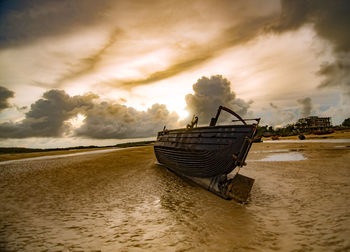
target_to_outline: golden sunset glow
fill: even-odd
[[[86,117],[83,115],[79,113],[77,116],[70,119],[68,121],[73,127],[74,128],[78,128],[83,125],[83,121]]]
[[[81,137],[96,138],[95,134],[89,135],[88,127],[102,112],[103,108],[108,111],[108,120],[103,116],[98,120],[113,127],[120,127],[110,137],[117,139],[135,137],[121,134],[119,130],[132,127],[134,136],[150,137],[154,132],[136,134],[137,125],[131,125],[131,121],[156,120],[155,114],[162,114],[159,130],[165,124],[180,126],[180,122],[189,121],[197,108],[189,106],[186,96],[191,95],[210,98],[210,89],[197,93],[193,86],[203,77],[219,76],[228,81],[232,95],[226,103],[240,108],[243,117],[262,117],[262,123],[277,126],[293,122],[298,118],[301,107],[297,100],[310,97],[312,104],[311,114],[332,116],[334,123],[339,123],[349,114],[349,69],[348,65],[349,53],[346,41],[349,31],[341,32],[345,26],[326,15],[320,15],[327,10],[338,12],[337,6],[313,3],[303,17],[290,12],[291,7],[304,8],[301,4],[275,0],[267,1],[155,1],[109,1],[76,3],[76,9],[69,9],[64,3],[42,2],[27,6],[14,3],[6,5],[0,30],[3,36],[0,40],[0,85],[8,90],[4,99],[10,101],[0,115],[0,123],[9,123],[2,138],[2,146],[10,143],[14,138],[41,137],[59,137],[68,134]],[[26,132],[33,122],[40,119],[44,121],[52,113],[39,106],[46,102],[55,102],[51,109],[67,109],[55,127],[47,121],[50,126],[45,134]],[[65,132],[66,122],[79,131],[69,130]],[[120,120],[132,120],[115,124],[111,119]],[[340,32],[330,36],[329,30]],[[284,113],[292,116],[280,117]],[[45,96],[51,90],[55,90]]]

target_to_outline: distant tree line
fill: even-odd
[[[348,118],[344,120],[342,124],[343,127],[350,127],[350,118]]]
[[[13,147],[0,147],[0,154],[5,154],[26,153],[40,152],[61,151],[73,150],[82,149],[88,149],[101,148],[112,147],[125,148],[130,147],[143,146],[150,145],[154,143],[154,141],[142,141],[138,142],[132,142],[113,145],[105,146],[97,146],[93,145],[87,146],[78,146],[63,148],[47,148],[49,149],[33,148]]]
[[[258,136],[267,136],[265,137],[274,136],[293,136],[298,135],[305,132],[300,132],[295,126],[295,124],[289,124],[283,127],[275,128],[272,128],[274,127],[268,125],[262,126],[258,126],[257,133]],[[339,129],[350,128],[350,118],[346,118],[341,125],[336,126],[332,126],[332,129],[336,130]]]
[[[273,127],[268,125],[262,126],[258,126],[257,133],[258,136],[266,136],[266,137],[278,135],[279,136],[286,136],[297,135],[300,133],[295,129],[294,124],[289,124],[284,127],[274,129]]]

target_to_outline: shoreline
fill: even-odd
[[[66,149],[60,150],[48,150],[43,149],[43,151],[36,152],[14,153],[6,153],[0,154],[0,165],[7,161],[14,160],[18,160],[29,159],[33,160],[33,158],[40,158],[48,156],[52,157],[59,156],[70,156],[87,154],[91,153],[106,152],[106,150],[112,150],[127,149],[135,147],[152,146],[152,142],[134,142],[136,143],[131,143],[119,144],[115,146],[104,146],[98,147],[98,146],[91,148],[77,148],[71,147]]]
[[[78,151],[73,153],[65,154],[58,154],[58,153],[51,155],[46,155],[36,156],[25,158],[21,158],[5,160],[6,161],[0,161],[0,165],[12,164],[12,163],[28,161],[42,160],[49,159],[53,159],[60,158],[77,156],[82,155],[86,155],[95,154],[106,153],[121,150],[125,149],[138,148],[136,147],[129,147],[125,148],[114,148],[94,150],[84,151]]]
[[[276,141],[278,142],[280,140],[298,140],[302,141],[309,140],[336,139],[350,139],[350,131],[349,129],[346,129],[342,130],[336,131],[333,133],[322,135],[308,134],[304,134],[305,138],[304,140],[300,140],[298,137],[298,135],[292,136],[278,136],[278,140],[274,140],[273,141],[272,137],[262,137],[262,141],[270,141],[270,140],[275,142]]]
[[[120,149],[124,149],[133,147],[152,146],[153,141],[148,141],[144,142],[139,142],[119,144],[115,146],[96,146],[89,148],[70,147],[65,149],[51,150],[53,149],[44,149],[38,152],[38,151],[19,153],[0,153],[0,165],[12,160],[24,160],[28,161],[37,159],[41,159],[44,157],[56,158],[68,156],[91,154],[95,153],[112,151]],[[301,140],[296,136],[279,137],[279,140],[274,140],[270,137],[262,137],[262,143],[305,143],[350,143],[350,130],[343,130],[341,131],[337,131],[331,134],[323,135],[315,135],[311,134],[305,135],[305,140]],[[29,151],[32,149],[27,149],[25,150]]]

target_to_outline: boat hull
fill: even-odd
[[[155,155],[159,163],[167,167],[180,175],[202,178],[208,178],[230,173],[237,166],[242,166],[251,146],[252,140],[256,131],[256,125],[232,125],[228,126],[201,127],[190,129],[165,130],[158,133],[157,141],[154,146]]]

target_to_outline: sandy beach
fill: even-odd
[[[255,179],[249,203],[244,205],[222,199],[192,183],[175,175],[163,167],[156,165],[152,146],[123,149],[119,151],[18,162],[0,165],[0,249],[6,251],[193,251],[312,251],[348,251],[350,247],[350,214],[348,206],[350,205],[350,139],[338,143],[320,142],[297,142],[291,143],[280,141],[254,144],[248,156],[247,165],[239,172]]]
[[[242,251],[283,252],[350,252],[350,31],[350,0],[203,1],[169,0],[136,1],[0,0],[0,252],[74,251],[133,252],[145,251],[156,252],[238,252]]]
[[[50,156],[57,155],[74,154],[78,153],[85,152],[95,151],[103,149],[114,149],[112,148],[92,148],[92,149],[85,150],[87,149],[80,149],[64,150],[56,151],[44,152],[40,152],[20,153],[16,153],[0,154],[0,162],[11,160],[24,159],[36,157]]]

